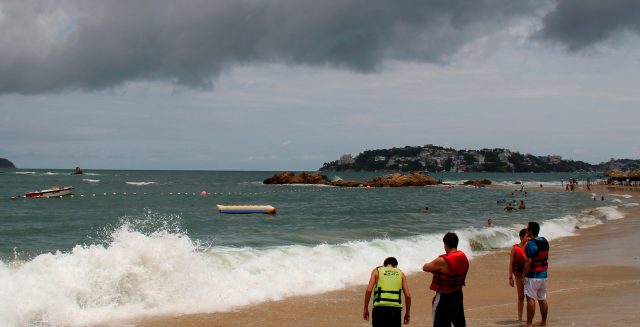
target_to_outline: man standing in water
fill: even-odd
[[[433,279],[429,289],[436,291],[432,306],[433,324],[434,327],[448,326],[450,327],[452,323],[454,327],[466,326],[466,322],[464,314],[463,298],[462,287],[465,286],[465,280],[469,267],[469,262],[465,254],[461,251],[457,250],[459,240],[456,234],[449,232],[443,238],[445,254],[441,255],[429,263],[424,264],[423,271],[433,273]]]
[[[538,236],[540,228],[539,224],[535,222],[529,222],[527,228],[527,235],[529,239],[525,248],[526,259],[524,269],[525,278],[524,279],[524,292],[527,302],[527,322],[526,326],[532,326],[533,318],[535,314],[535,302],[538,301],[541,314],[541,324],[546,325],[548,310],[548,306],[546,298],[547,288],[547,274],[548,264],[549,244],[545,238]]]
[[[374,293],[372,317],[372,327],[401,327],[401,322],[402,304],[401,297],[404,292],[406,308],[404,319],[404,324],[409,324],[410,320],[411,296],[406,276],[397,267],[398,263],[397,259],[393,257],[389,257],[384,260],[383,265],[373,269],[367,289],[365,293],[363,318],[367,321],[369,320],[369,303],[372,292]]]

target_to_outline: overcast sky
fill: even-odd
[[[0,154],[22,168],[142,169],[265,170],[313,170],[345,153],[357,154],[364,150],[429,144],[471,149],[499,147],[536,155],[561,154],[563,158],[598,163],[612,157],[640,159],[640,0],[403,0],[206,0],[71,1],[0,0]]]

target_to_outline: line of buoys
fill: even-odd
[[[310,189],[288,190],[280,190],[257,192],[232,192],[228,191],[218,192],[212,192],[202,191],[198,193],[194,192],[173,192],[165,193],[163,192],[159,193],[162,196],[167,195],[174,196],[172,195],[185,196],[198,196],[202,197],[211,196],[233,196],[256,195],[261,195],[281,193],[304,193],[319,192],[332,191],[358,189],[356,188],[323,188],[321,189]],[[95,193],[87,194],[86,197],[95,198],[101,196],[140,196],[159,195],[156,193],[145,193],[131,192],[133,193],[123,192],[120,193],[116,192],[104,192],[102,193]],[[82,199],[85,199],[85,194],[73,194],[69,196],[54,197],[57,198],[74,198],[78,197]],[[25,197],[19,196],[12,197],[9,199],[19,199]]]

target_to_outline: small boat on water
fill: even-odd
[[[24,194],[24,197],[31,198],[43,198],[56,197],[70,195],[73,193],[74,187],[70,186],[65,186],[63,187],[52,187],[51,189],[47,189],[38,191],[30,192]]]
[[[253,213],[274,214],[278,211],[276,208],[270,205],[222,205],[218,204],[216,206],[220,213],[233,214],[248,214]]]

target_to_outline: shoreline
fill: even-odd
[[[623,326],[640,324],[640,314],[636,313],[636,304],[640,297],[640,250],[635,249],[636,236],[640,231],[640,208],[625,209],[625,218],[577,231],[575,235],[551,241],[549,289],[549,325],[604,325]],[[345,289],[311,296],[298,296],[282,300],[252,305],[228,312],[142,317],[124,324],[147,327],[180,326],[294,326],[306,325],[315,326],[371,326],[362,317],[362,302],[367,280],[363,280],[362,284]],[[473,258],[465,289],[465,312],[468,324],[474,326],[522,326],[521,322],[516,321],[516,291],[509,286],[507,276],[508,254],[506,250],[496,252]],[[411,325],[431,325],[431,299],[434,293],[427,288],[432,276],[426,273],[416,273],[408,275],[412,298]],[[632,192],[628,190],[614,192],[596,187],[591,192],[610,194],[626,194]],[[124,323],[111,322],[99,326],[118,326]],[[534,321],[539,321],[539,311]]]

